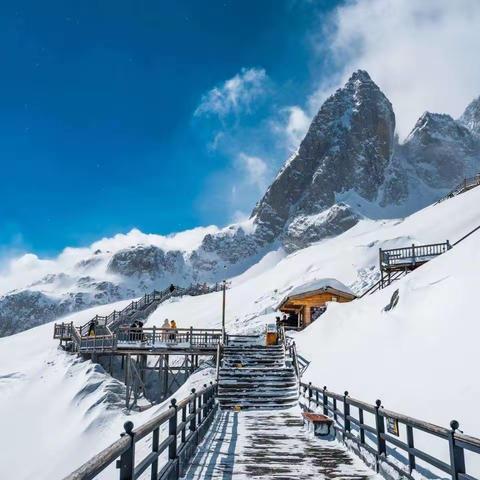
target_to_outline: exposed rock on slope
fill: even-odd
[[[334,205],[330,208],[318,214],[310,215],[299,215],[290,223],[283,237],[283,243],[288,252],[304,248],[321,238],[331,237],[340,234],[353,227],[359,220],[361,216],[347,205],[341,203]]]

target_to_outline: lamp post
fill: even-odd
[[[222,340],[224,344],[225,342],[225,317],[226,297],[226,280],[223,280],[222,291]]]

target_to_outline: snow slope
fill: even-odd
[[[476,351],[480,329],[477,325],[476,290],[480,271],[479,232],[444,255],[382,291],[349,304],[331,305],[325,315],[297,337],[298,348],[311,362],[305,378],[340,392],[348,389],[353,396],[369,401],[381,398],[387,407],[446,426],[450,419],[456,417],[467,434],[480,435],[480,423],[475,409],[480,388],[475,377]],[[8,431],[15,432],[11,440],[0,448],[0,464],[9,464],[12,479],[30,478],[35,470],[39,479],[59,478],[118,437],[125,419],[122,409],[123,387],[97,367],[60,351],[52,338],[52,323],[0,340],[0,411],[8,413],[5,420]],[[325,240],[289,255],[281,251],[270,253],[259,263],[243,274],[231,280],[231,287],[227,292],[227,330],[232,333],[262,329],[265,323],[274,319],[274,308],[291,289],[308,282],[325,278],[336,278],[354,290],[363,288],[374,280],[379,248],[449,240],[453,242],[479,224],[480,188],[418,212],[403,220],[374,221],[365,219],[339,237]],[[160,325],[164,318],[175,319],[179,327],[218,327],[221,323],[221,292],[173,300],[160,306],[147,323]],[[65,320],[83,323],[96,313],[102,314],[122,307],[124,301],[71,315]],[[400,302],[389,314],[382,311],[396,288],[400,288]],[[130,416],[136,425],[151,417],[160,407]],[[203,384],[208,372],[203,372],[192,381]],[[33,455],[36,462],[24,462],[24,452]],[[176,396],[180,398],[191,386],[186,384]]]
[[[125,398],[125,385],[106,374],[102,367],[89,361],[83,361],[58,349],[58,342],[53,339],[53,322],[0,340],[0,410],[2,414],[2,427],[9,435],[8,441],[0,441],[0,464],[2,468],[2,478],[20,480],[31,478],[49,480],[62,478],[118,438],[127,416],[123,409]],[[64,321],[72,321],[76,324],[82,324],[96,314],[103,315],[114,309],[120,309],[129,303],[125,301],[84,311],[66,317]],[[195,374],[176,394],[180,399],[186,396],[192,387],[199,387],[211,380],[211,370],[204,370]],[[168,401],[141,413],[132,413],[127,417],[137,425],[142,424],[168,405]],[[118,473],[113,467],[99,478],[117,478]]]

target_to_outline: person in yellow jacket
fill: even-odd
[[[171,332],[169,335],[169,339],[174,342],[175,340],[176,335],[177,331],[177,326],[175,320],[171,320],[170,322],[170,326]]]

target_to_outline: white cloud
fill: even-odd
[[[267,185],[267,178],[268,170],[267,163],[259,157],[248,155],[244,153],[240,153],[238,156],[238,163],[245,176],[245,180],[247,184],[257,187],[260,192],[264,191]]]
[[[242,111],[249,110],[253,101],[257,99],[266,92],[266,88],[268,77],[263,68],[243,68],[240,72],[233,77],[227,80],[221,85],[215,87],[203,95],[200,104],[194,112],[194,116],[211,115],[216,115],[220,117],[224,117],[229,114],[234,113],[238,114]]]
[[[280,119],[276,118],[271,122],[272,128],[275,133],[281,137],[286,148],[290,152],[296,150],[303,139],[307,131],[311,121],[311,116],[300,107],[295,105],[283,108],[280,113]]]
[[[165,250],[179,250],[191,251],[199,247],[206,234],[213,234],[219,231],[218,227],[212,225],[205,227],[199,227],[168,235],[146,234],[135,228],[125,234],[121,233],[111,237],[101,239],[84,248],[78,248],[66,247],[57,257],[50,259],[43,259],[32,253],[28,253],[20,255],[14,253],[0,264],[0,296],[14,289],[24,288],[48,274],[65,273],[74,277],[85,274],[75,266],[78,262],[91,258],[98,249],[105,254],[101,258],[101,262],[88,273],[99,278],[108,279],[106,271],[107,264],[110,258],[116,251],[139,244],[154,245]]]
[[[317,44],[320,54],[329,56],[337,73],[320,86],[311,99],[312,108],[316,108],[334,88],[343,84],[353,71],[360,68],[368,71],[393,104],[397,119],[398,132],[404,138],[424,110],[447,113],[455,117],[459,116],[469,102],[480,94],[480,63],[477,58],[480,47],[480,0],[354,0],[337,9],[328,22]]]

